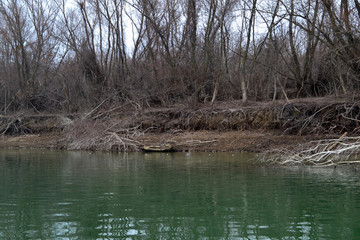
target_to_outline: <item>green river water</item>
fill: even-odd
[[[360,239],[360,173],[350,168],[314,168],[292,167],[285,168],[260,166],[251,162],[254,155],[237,153],[192,153],[146,154],[140,153],[118,154],[83,152],[29,151],[1,150],[0,155],[0,239]]]

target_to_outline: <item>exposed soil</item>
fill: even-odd
[[[164,108],[135,109],[128,105],[98,109],[91,111],[87,114],[69,115],[28,115],[4,116],[0,117],[0,147],[13,148],[56,148],[94,150],[138,150],[144,145],[157,145],[165,143],[170,143],[176,151],[250,151],[261,152],[276,148],[291,148],[310,141],[328,138],[335,138],[348,131],[349,135],[360,135],[360,109],[359,101],[353,97],[349,98],[323,98],[301,99],[288,103],[280,101],[274,103],[250,102],[244,104],[239,101],[220,103],[214,105],[200,104],[196,106],[180,105]]]
[[[175,151],[240,151],[261,152],[277,148],[294,148],[300,144],[305,143],[311,140],[316,140],[321,139],[325,136],[317,135],[319,136],[307,135],[303,136],[280,134],[282,132],[257,130],[252,131],[247,130],[243,131],[228,131],[224,132],[212,131],[189,131],[179,132],[175,134],[171,133],[151,133],[134,139],[145,145],[160,145],[163,143],[170,143]],[[11,136],[5,135],[0,137],[0,148],[22,148],[29,149],[33,148],[56,149],[66,149],[67,145],[62,135],[54,134],[27,134],[16,136]]]
[[[183,132],[175,134],[164,133],[162,134],[149,134],[140,138],[140,141],[148,145],[155,143],[172,143],[175,151],[240,151],[261,152],[276,148],[293,147],[297,146],[299,144],[307,142],[310,140],[318,139],[320,137],[309,136],[284,135],[280,132],[265,130],[251,130],[253,131],[246,130],[244,131],[229,131],[223,132],[207,131],[187,132]]]
[[[0,137],[0,147],[3,148],[27,148],[25,149],[34,148],[44,148],[55,149],[64,148],[64,144],[61,140],[61,136],[53,134],[23,134],[25,135],[13,136],[4,135]]]

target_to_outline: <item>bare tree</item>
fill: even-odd
[[[205,102],[212,104],[217,100],[230,100],[234,98],[262,100],[274,100],[280,97],[304,97],[332,93],[344,94],[360,89],[360,63],[360,5],[359,0],[341,0],[337,1],[323,0],[280,0],[272,1],[240,0],[80,0],[73,2],[62,0],[46,1],[40,0],[2,0],[0,4],[0,103],[3,113],[20,109],[32,109],[36,111],[59,109],[67,111],[79,111],[97,106],[106,99],[110,102],[136,102],[137,106],[165,105],[178,102],[198,103]],[[134,41],[128,46],[130,36]]]
[[[246,63],[248,59],[248,56],[251,38],[251,34],[253,26],[255,19],[256,10],[257,0],[252,0],[252,4],[249,22],[248,21],[248,26],[246,42],[245,49],[243,53],[241,58],[240,73],[240,82],[242,94],[242,101],[245,102],[248,100],[247,88],[246,73]]]

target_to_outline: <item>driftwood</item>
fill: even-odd
[[[148,152],[169,152],[174,151],[173,146],[170,144],[163,144],[159,145],[154,145],[144,146],[140,149],[143,151]]]
[[[338,140],[337,142],[336,142],[329,146],[329,147],[325,150],[330,151],[336,148],[339,144]],[[346,131],[339,139],[340,140],[346,137],[348,134]]]
[[[347,133],[344,133],[340,138],[336,139],[329,139],[318,141],[313,141],[307,144],[301,146],[293,150],[283,149],[279,149],[265,154],[261,156],[261,161],[266,163],[286,165],[303,165],[326,166],[330,166],[342,164],[349,164],[360,163],[360,161],[356,160],[358,155],[360,154],[360,137],[347,137]]]

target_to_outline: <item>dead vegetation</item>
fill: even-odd
[[[326,134],[335,133],[340,134],[346,132],[353,134],[359,134],[360,130],[359,126],[360,120],[360,106],[358,102],[344,102],[331,103],[306,103],[290,104],[284,105],[279,115],[283,123],[284,133],[304,135],[302,134]]]
[[[283,149],[275,149],[264,154],[261,158],[261,162],[272,164],[291,165],[302,165],[325,166],[334,166],[344,164],[349,164],[360,163],[358,159],[360,152],[360,137],[347,137],[347,133],[346,133],[337,139],[329,139],[317,141],[312,141],[306,144],[303,144],[294,149],[285,148]]]
[[[217,133],[231,131],[275,131],[282,133],[285,140],[285,135],[304,136],[310,136],[313,140],[318,138],[327,139],[338,136],[346,132],[353,136],[357,136],[359,132],[360,106],[356,101],[346,101],[342,99],[330,99],[320,98],[307,100],[295,101],[288,103],[279,102],[275,103],[250,103],[244,104],[237,102],[228,102],[211,106],[207,105],[192,107],[180,105],[171,108],[143,109],[130,110],[118,108],[114,111],[98,108],[80,118],[72,125],[65,129],[64,134],[71,149],[93,149],[127,151],[139,150],[144,143],[141,137],[151,134],[167,134],[167,139],[156,140],[156,137],[151,138],[153,142],[145,143],[152,145],[172,141],[178,132],[194,132],[198,134],[202,131],[213,131]],[[175,142],[178,146],[177,151],[186,148],[213,149],[219,148],[216,138],[208,139],[182,139],[180,143]],[[249,147],[238,147],[234,145],[225,149],[237,150],[256,149]],[[263,148],[268,141],[271,146],[271,136],[268,140],[260,141],[262,145],[257,147]],[[291,141],[286,143],[291,146]],[[225,143],[233,145],[229,142]]]
[[[108,121],[96,121],[85,119],[77,119],[73,124],[65,128],[63,133],[64,137],[64,141],[67,143],[68,149],[77,150],[93,150],[116,151],[137,151],[142,144],[134,139],[144,133],[139,131],[139,127],[135,127],[126,129],[118,128],[119,122],[112,123]]]
[[[284,134],[298,135],[321,134],[333,134],[338,135],[347,132],[350,134],[356,135],[360,133],[359,120],[360,122],[360,106],[358,102],[346,102],[342,100],[335,101],[331,101],[323,99],[313,99],[306,102],[296,101],[289,103],[275,103],[234,106],[225,104],[212,107],[196,109],[179,108],[157,110],[142,113],[140,117],[133,119],[136,125],[140,125],[142,129],[146,129],[150,128],[154,131],[159,131],[164,132],[178,129],[191,131],[208,130],[222,131],[237,130],[246,130],[259,129],[270,130],[277,129],[283,131]]]
[[[132,109],[128,106],[97,107],[85,114],[74,116],[27,116],[3,117],[0,130],[3,135],[33,134],[51,132],[56,132],[61,138],[62,146],[68,149],[119,151],[138,151],[145,145],[173,144],[175,151],[189,150],[194,151],[249,151],[262,152],[267,151],[280,153],[279,155],[292,156],[291,160],[272,159],[283,164],[294,164],[297,159],[302,159],[298,164],[328,164],[327,160],[334,156],[343,156],[357,151],[357,136],[359,136],[360,107],[357,102],[345,99],[323,98],[298,100],[288,103],[280,102],[262,103],[248,102],[244,104],[238,101],[195,106],[179,105],[167,108]],[[338,137],[345,132],[349,134],[340,141]],[[337,142],[336,147],[329,148],[329,146]],[[322,157],[314,161],[313,157]]]
[[[320,134],[341,134],[345,132],[356,135],[360,133],[360,105],[358,101],[338,98],[318,98],[314,99],[296,100],[288,103],[280,102],[261,103],[255,102],[242,103],[238,101],[219,103],[212,105],[203,104],[195,107],[187,105],[177,105],[166,108],[158,108],[136,109],[124,106],[97,107],[83,115],[20,115],[0,117],[0,134],[14,134],[48,132],[62,130],[69,125],[80,124],[85,133],[92,126],[103,129],[97,133],[109,131],[122,134],[126,133],[130,136],[136,132],[144,133],[175,132],[180,130],[189,131],[207,130],[212,131],[220,131],[264,129],[269,130],[277,129],[282,131],[286,134],[297,135]]]
[[[34,115],[19,114],[11,116],[0,116],[0,135],[10,135],[33,134],[54,132],[61,132],[66,125],[72,124],[73,115]]]

